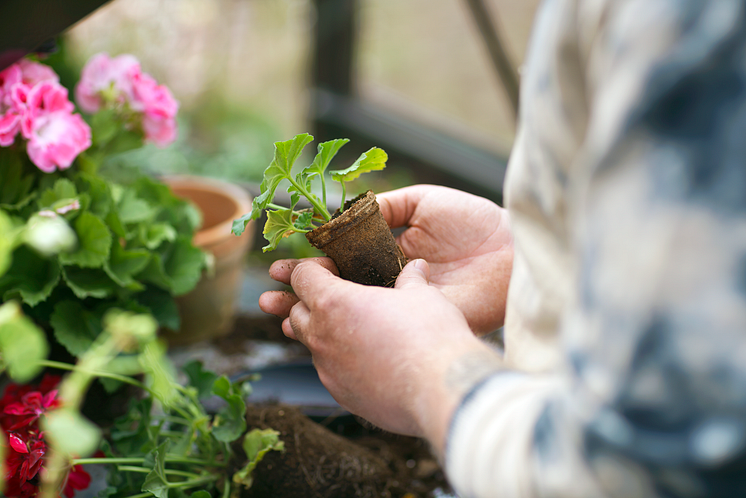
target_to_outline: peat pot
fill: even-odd
[[[393,286],[398,275],[407,263],[407,259],[398,245],[381,212],[373,192],[369,191],[345,202],[345,210],[340,214],[338,209],[331,221],[306,234],[306,237],[313,246],[321,250],[334,261],[342,278],[361,284],[388,287]]]
[[[203,221],[201,229],[195,233],[193,241],[196,246],[214,256],[214,270],[211,274],[205,273],[200,281],[192,291],[176,299],[182,321],[179,332],[167,332],[166,337],[171,345],[180,345],[222,336],[230,332],[235,317],[238,297],[240,291],[246,254],[251,245],[254,222],[249,223],[244,234],[238,237],[231,233],[232,222],[251,209],[251,200],[247,192],[238,186],[222,181],[195,176],[167,176],[163,180],[177,196],[191,201],[202,213]]]

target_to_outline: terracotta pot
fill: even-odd
[[[369,191],[345,203],[345,209],[340,215],[338,210],[332,220],[308,233],[306,237],[312,245],[321,250],[335,262],[342,278],[366,285],[385,286],[393,286],[397,277],[408,260],[398,245],[381,212],[373,192]]]
[[[182,321],[178,332],[165,332],[170,344],[184,344],[221,336],[230,332],[235,316],[237,299],[240,292],[246,253],[250,248],[254,226],[253,221],[247,225],[245,233],[238,238],[231,233],[232,222],[251,209],[251,199],[245,190],[227,182],[194,176],[173,176],[162,179],[178,197],[187,199],[198,207],[203,217],[202,227],[194,236],[193,241],[196,246],[214,255],[214,273],[204,275],[193,291],[176,299]]]

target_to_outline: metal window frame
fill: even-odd
[[[464,190],[502,203],[502,185],[507,163],[507,158],[422,125],[396,113],[376,106],[360,97],[356,88],[355,59],[360,0],[313,0],[316,11],[311,57],[310,121],[315,137],[321,141],[343,136],[353,139],[359,148],[364,150],[373,145],[380,146],[388,152],[392,163],[405,163],[417,181],[444,185]],[[466,0],[500,81],[516,113],[518,104],[518,78],[504,50],[496,27],[489,17],[482,0]]]

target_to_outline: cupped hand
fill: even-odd
[[[391,228],[407,227],[396,239],[409,259],[422,258],[428,261],[431,270],[430,283],[437,288],[464,313],[471,329],[478,334],[490,333],[502,326],[505,314],[505,305],[513,258],[513,240],[507,211],[489,200],[446,187],[419,185],[376,195],[382,214]]]
[[[479,335],[494,331],[503,325],[508,285],[512,269],[513,253],[512,235],[507,211],[486,199],[445,187],[423,186],[410,187],[377,195],[382,214],[391,228],[407,227],[396,239],[409,259],[421,258],[427,260],[430,270],[430,284],[441,291],[446,298],[460,309],[472,330]],[[285,318],[298,299],[293,293],[275,291],[263,294],[259,302],[262,310]],[[278,260],[270,268],[270,277],[289,285],[292,271],[299,264],[299,260]],[[311,259],[336,274],[336,267],[329,257]]]
[[[292,271],[291,284],[299,300],[283,323],[283,330],[288,336],[298,339],[310,349],[321,380],[341,406],[389,431],[427,437],[440,447],[451,416],[463,393],[446,379],[454,363],[473,354],[494,354],[471,331],[462,313],[436,288],[428,284],[429,267],[423,259],[410,262],[397,279],[395,288],[368,287],[340,279],[329,270],[325,260],[306,260],[297,264]]]

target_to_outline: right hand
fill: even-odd
[[[422,258],[430,264],[430,283],[441,291],[449,301],[455,304],[465,316],[471,329],[478,334],[485,334],[498,329],[504,322],[505,306],[513,259],[513,240],[507,211],[486,199],[445,187],[419,185],[376,195],[382,214],[391,228],[408,227],[397,239],[405,254],[409,259]]]

